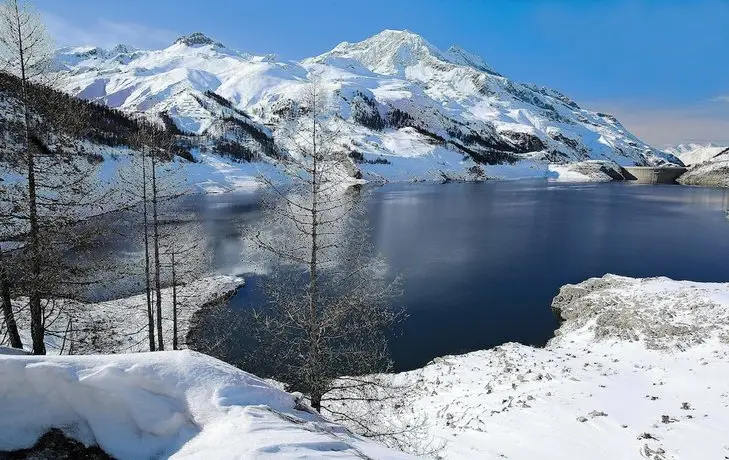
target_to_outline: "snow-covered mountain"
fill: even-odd
[[[720,154],[728,150],[729,150],[729,145],[720,145],[712,143],[705,144],[691,143],[681,144],[666,148],[665,151],[679,158],[685,165],[690,166],[709,161]]]
[[[540,165],[543,173],[548,163],[564,164],[586,160],[602,160],[621,165],[679,162],[674,156],[653,148],[632,135],[611,115],[587,111],[563,94],[552,89],[517,83],[499,74],[481,58],[455,46],[443,52],[413,32],[387,30],[358,43],[342,43],[329,52],[297,62],[282,60],[273,55],[255,56],[231,49],[199,33],[180,38],[163,50],[138,50],[121,44],[109,50],[94,47],[64,48],[57,52],[57,70],[64,89],[72,94],[130,112],[142,112],[192,134],[229,137],[234,130],[236,139],[264,155],[271,155],[278,124],[301,100],[302,87],[315,78],[327,92],[334,113],[346,122],[338,141],[364,169],[366,174],[393,176],[392,170],[416,173],[424,169],[465,170],[478,164]]]

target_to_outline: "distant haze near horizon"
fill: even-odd
[[[480,56],[506,77],[560,90],[588,109],[615,114],[628,130],[657,147],[681,143],[729,143],[729,60],[720,58],[729,46],[729,2],[718,0],[677,1],[619,0],[574,2],[565,0],[505,2],[437,1],[372,0],[366,3],[323,0],[302,3],[290,0],[255,3],[220,0],[211,5],[203,2],[162,0],[152,1],[99,2],[92,0],[32,0],[45,16],[58,45],[92,45],[109,47],[121,42],[145,49],[166,48],[177,36],[200,31],[240,51],[261,55],[270,53],[296,60],[324,53],[343,41],[357,42],[387,28],[412,30],[443,50],[454,43]]]

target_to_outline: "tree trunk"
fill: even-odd
[[[311,407],[318,412],[321,413],[321,403],[322,395],[317,392],[318,393],[312,393],[311,398]]]
[[[316,105],[313,108],[314,117],[313,124],[313,147],[312,151],[313,155],[312,179],[311,238],[311,251],[309,264],[310,288],[309,350],[308,363],[309,371],[313,373],[316,378],[316,370],[319,365],[319,341],[318,302],[318,253],[319,249],[318,244],[318,211],[319,173],[318,169],[319,165],[316,138]],[[321,413],[321,393],[317,391],[312,391],[311,400],[312,408]]]
[[[158,221],[157,203],[158,193],[156,181],[156,162],[153,154],[152,156],[152,196],[153,218],[153,235],[155,266],[155,281],[157,325],[158,345],[158,350],[163,351],[164,347],[162,320],[162,308],[161,285],[160,272],[161,274],[160,249],[159,220]]]
[[[17,326],[12,308],[11,299],[11,285],[8,277],[3,258],[2,252],[0,249],[0,294],[2,298],[2,308],[5,322],[8,332],[11,347],[22,349],[22,342],[18,331]]]
[[[317,254],[318,249],[317,230],[318,184],[318,170],[316,136],[316,118],[314,118],[313,129],[313,157],[312,180],[312,204],[311,213],[312,217],[311,230],[311,239],[312,243],[310,259],[310,319],[312,327],[316,322],[318,289]],[[316,114],[316,107],[313,107],[313,113]]]
[[[145,260],[145,275],[146,293],[148,324],[148,329],[149,347],[150,351],[155,351],[156,347],[155,341],[154,322],[154,317],[151,296],[150,275],[149,232],[147,199],[146,162],[145,147],[142,145],[142,171],[143,193],[143,210],[144,232]]]
[[[38,216],[37,193],[37,187],[35,175],[35,159],[31,140],[30,115],[28,106],[27,85],[27,79],[25,71],[25,63],[23,37],[20,24],[18,24],[18,30],[22,93],[22,100],[25,130],[27,175],[28,185],[28,216],[31,258],[30,267],[29,299],[31,319],[31,336],[33,344],[33,354],[42,355],[46,354],[44,339],[44,323],[42,303],[40,288],[41,284],[41,265],[40,228]],[[19,15],[16,4],[16,11]]]
[[[33,159],[32,147],[28,143],[28,173],[30,244],[31,257],[30,268],[29,298],[31,319],[31,335],[33,344],[33,353],[37,355],[45,355],[46,351],[44,341],[44,323],[42,303],[40,288],[41,284],[41,265],[39,225],[37,213],[37,202],[34,157]],[[28,131],[28,141],[30,138]]]
[[[171,263],[172,285],[172,306],[173,328],[173,350],[178,350],[178,333],[177,310],[177,286],[176,277],[175,254],[174,249],[172,249],[171,256]]]

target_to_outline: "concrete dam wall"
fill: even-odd
[[[626,180],[631,180],[647,184],[672,184],[676,183],[676,179],[686,172],[688,168],[675,166],[667,167],[624,167],[625,175]]]

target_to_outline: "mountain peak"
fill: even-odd
[[[183,44],[187,46],[200,46],[213,45],[222,47],[223,45],[220,43],[215,41],[204,34],[200,32],[195,32],[188,35],[179,37],[175,40],[174,44]]]
[[[426,41],[423,37],[418,34],[407,29],[398,30],[396,29],[385,29],[380,32],[365,40],[388,39],[396,38],[402,40],[416,41],[420,41],[424,42]]]
[[[436,47],[431,44],[424,38],[416,33],[406,29],[401,30],[386,29],[382,31],[358,43],[359,44],[366,44],[370,46],[376,45],[378,44],[399,47],[407,46],[417,48],[423,48],[429,51],[438,51]]]
[[[330,58],[347,58],[357,61],[373,72],[383,74],[405,76],[407,68],[422,64],[440,67],[443,63],[470,68],[495,75],[500,75],[480,57],[466,51],[462,47],[452,46],[446,52],[442,51],[421,36],[409,30],[395,30],[387,29],[357,43],[344,42],[340,44],[331,51],[313,60],[320,62],[328,62]]]
[[[416,65],[420,62],[433,58],[442,59],[442,53],[434,46],[419,35],[407,30],[392,30],[388,29],[357,43],[344,42],[339,44],[331,51],[314,59],[320,62],[326,62],[331,58],[346,58],[354,60],[373,72],[388,75],[404,75],[406,68]]]
[[[113,54],[130,54],[136,51],[137,50],[136,48],[129,45],[123,44],[118,44],[113,48],[109,51]]]

